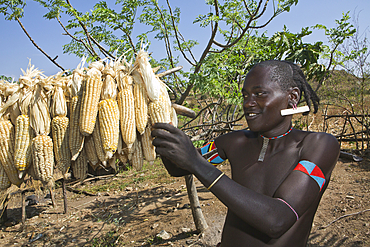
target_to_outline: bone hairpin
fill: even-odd
[[[298,107],[294,109],[294,108],[285,109],[281,110],[281,115],[283,116],[295,114],[300,113],[306,112],[310,110],[308,106],[306,105],[307,106]]]

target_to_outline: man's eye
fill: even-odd
[[[263,96],[264,94],[264,92],[259,92],[255,94],[258,96]]]

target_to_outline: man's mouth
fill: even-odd
[[[248,119],[252,119],[258,116],[260,114],[252,112],[247,112],[249,113],[245,113],[246,118]]]

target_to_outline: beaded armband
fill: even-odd
[[[219,155],[217,149],[217,148],[215,145],[214,140],[209,142],[202,147],[201,148],[201,155],[209,162],[215,165],[216,165],[224,161]]]
[[[311,162],[306,160],[301,160],[295,168],[294,170],[300,171],[308,175],[316,181],[321,191],[321,190],[325,183],[325,177],[323,173],[319,167],[315,164]]]

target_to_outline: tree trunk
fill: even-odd
[[[196,188],[192,174],[185,176],[186,185],[189,199],[193,217],[196,228],[199,233],[200,233],[207,229],[209,227],[208,226],[202,212],[198,197]]]

